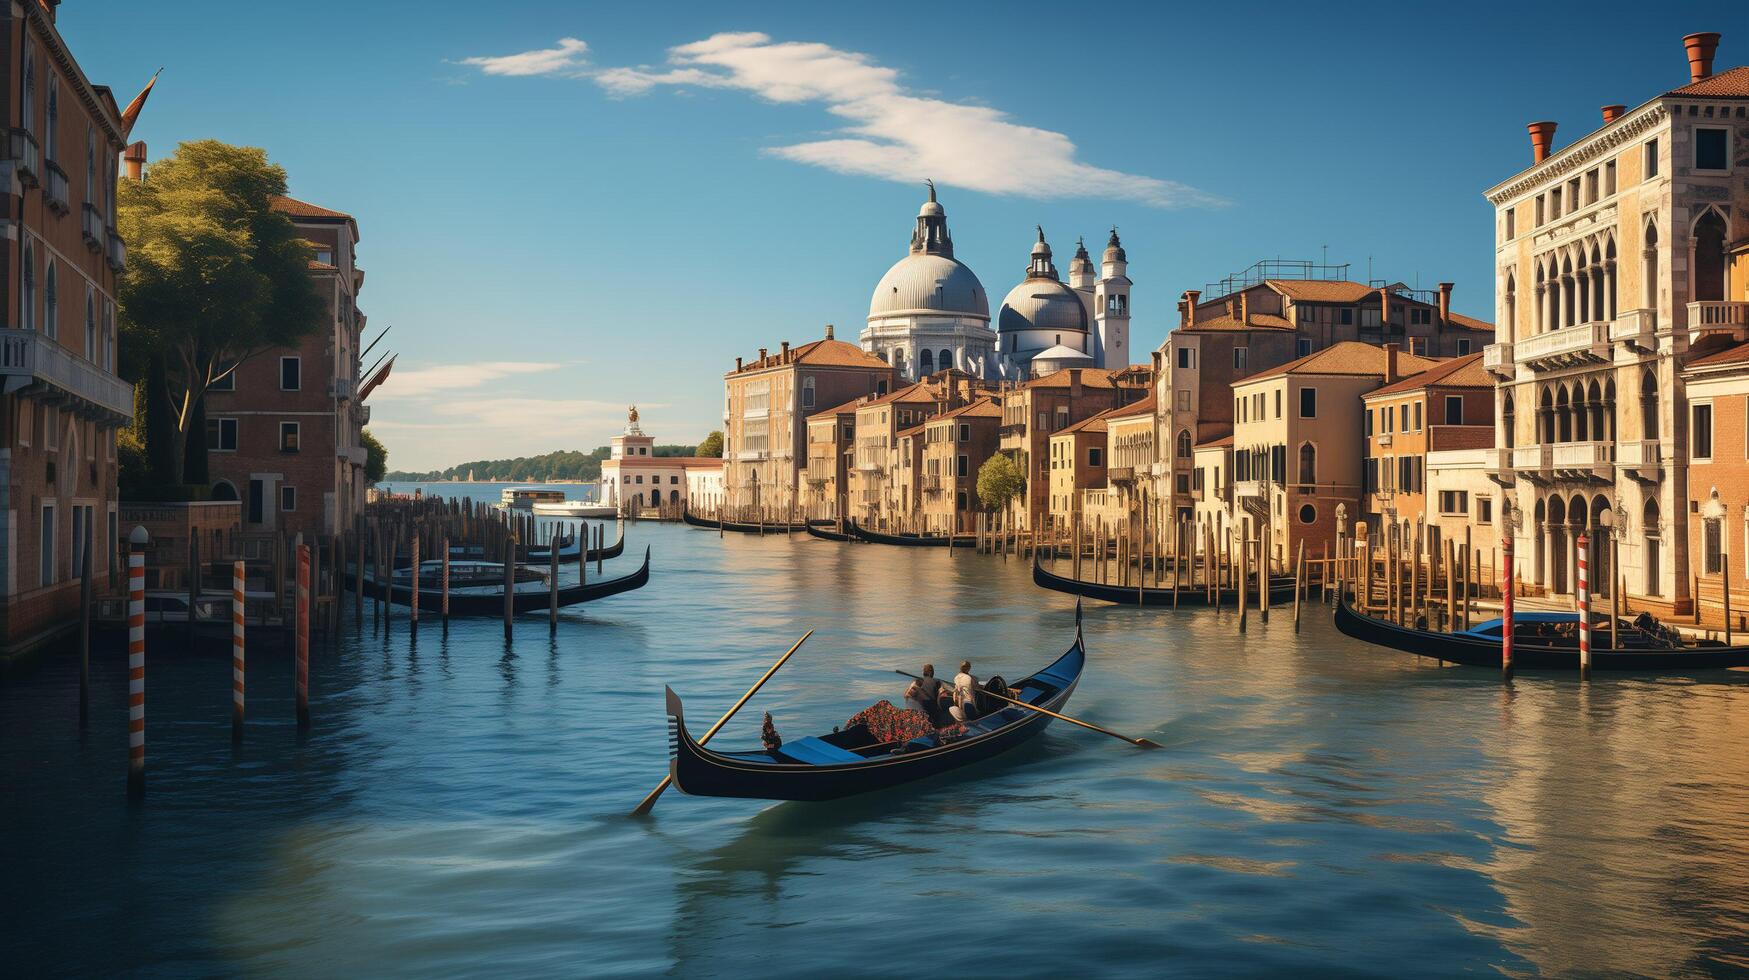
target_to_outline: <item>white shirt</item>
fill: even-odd
[[[969,702],[975,704],[975,694],[980,685],[976,677],[964,672],[955,675],[954,682],[959,701],[963,703]]]

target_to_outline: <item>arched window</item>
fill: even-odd
[[[53,259],[47,262],[45,279],[44,320],[44,333],[51,338],[58,338],[57,272]]]
[[[1517,336],[1515,280],[1514,274],[1508,273],[1504,290],[1504,303],[1505,321],[1508,327],[1508,338]]]
[[[51,68],[48,78],[47,106],[45,116],[45,129],[42,142],[45,161],[55,161],[57,157],[58,99],[58,77]]]
[[[813,408],[816,404],[816,380],[812,377],[808,377],[803,380],[801,396],[802,396],[802,408]]]
[[[86,292],[84,346],[83,354],[94,363],[98,361],[96,306],[94,290],[88,285]]]
[[[101,189],[98,183],[96,139],[94,129],[88,126],[87,135],[87,158],[85,196],[86,201],[95,207],[102,200]]]
[[[22,281],[21,294],[22,306],[20,324],[24,330],[34,330],[36,319],[35,313],[36,301],[36,274],[33,243],[27,238],[24,245],[22,256]]]
[[[929,375],[934,373],[934,356],[932,351],[926,348],[919,353],[919,367],[920,377]]]
[[[953,354],[949,349],[941,349],[937,356],[937,365],[939,370],[945,370],[955,366]]]
[[[1536,283],[1534,329],[1534,333],[1540,333],[1546,330],[1545,313],[1548,286],[1543,265],[1539,262],[1536,269]]]
[[[1644,569],[1645,573],[1644,588],[1645,594],[1651,596],[1661,595],[1661,584],[1660,551],[1662,530],[1659,506],[1655,497],[1649,497],[1645,503],[1643,513],[1643,528],[1645,552]]]
[[[1555,441],[1555,419],[1552,397],[1549,389],[1545,387],[1542,392],[1540,405],[1538,413],[1538,443],[1551,443]]]
[[[1726,260],[1726,229],[1724,220],[1716,209],[1709,208],[1696,223],[1694,233],[1693,296],[1696,301],[1716,301],[1725,299]]]
[[[1176,440],[1176,456],[1181,459],[1190,459],[1193,455],[1193,450],[1191,436],[1188,430],[1181,430],[1178,434]]]
[[[1643,305],[1649,309],[1656,309],[1658,305],[1658,260],[1657,256],[1658,234],[1655,223],[1648,222],[1645,229],[1645,246],[1643,250]]]
[[[1571,441],[1573,429],[1569,395],[1566,387],[1562,385],[1558,389],[1555,400],[1555,418],[1556,424],[1555,441],[1564,442]]]
[[[23,101],[21,109],[22,128],[27,132],[34,134],[35,69],[34,46],[27,41],[25,45],[23,80]]]
[[[1577,284],[1572,261],[1569,256],[1562,262],[1560,285],[1561,283],[1562,318],[1558,321],[1557,326],[1573,326],[1578,322],[1576,318],[1576,304]]]
[[[1572,397],[1573,419],[1573,440],[1578,441],[1586,441],[1591,438],[1590,431],[1591,406],[1583,383],[1575,384]]]
[[[1302,484],[1316,484],[1316,450],[1312,443],[1306,442],[1299,447],[1299,477],[1298,482]]]
[[[103,327],[104,341],[104,358],[103,365],[106,370],[112,372],[116,371],[115,356],[115,340],[114,307],[112,302],[105,300],[104,307],[104,323]]]
[[[1509,449],[1515,447],[1515,411],[1514,400],[1511,394],[1505,394],[1502,411],[1502,436],[1504,446]]]
[[[1590,287],[1591,277],[1585,250],[1581,246],[1578,253],[1578,262],[1574,277],[1576,323],[1589,323],[1592,318],[1592,308],[1590,302]]]
[[[1657,439],[1659,430],[1659,406],[1658,383],[1654,370],[1648,369],[1643,372],[1640,397],[1641,401],[1642,439],[1649,440]]]

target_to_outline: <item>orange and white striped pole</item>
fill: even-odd
[[[1590,675],[1592,627],[1589,611],[1588,562],[1589,536],[1581,533],[1577,542],[1577,561],[1578,569],[1577,598],[1580,621],[1579,626],[1579,658],[1581,679],[1588,679]]]
[[[1511,682],[1514,672],[1514,590],[1515,586],[1514,541],[1511,523],[1508,522],[1502,545],[1504,569],[1504,588],[1502,592],[1502,676],[1504,681]]]
[[[301,732],[310,728],[310,717],[308,699],[309,617],[310,559],[309,545],[299,544],[296,550],[295,624],[296,642],[296,725]]]
[[[232,616],[233,676],[232,727],[233,740],[242,740],[245,712],[245,562],[237,559],[233,564],[231,612]]]
[[[135,798],[143,796],[145,785],[145,661],[144,578],[145,548],[150,538],[143,527],[137,526],[129,535],[128,572],[129,589],[128,612],[128,704],[128,794]]]

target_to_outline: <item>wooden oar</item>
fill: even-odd
[[[981,689],[979,693],[999,699],[1013,705],[1027,709],[1092,730],[1143,748],[1163,748],[1160,744],[1144,738],[1132,738],[1093,724],[987,690]],[[924,678],[896,669],[895,673],[920,681]]]
[[[697,742],[701,745],[707,743],[784,664],[815,631],[810,629],[736,702]],[[648,813],[660,797],[672,783],[671,772],[648,794],[631,815],[640,816]]]

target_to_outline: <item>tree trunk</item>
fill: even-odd
[[[169,398],[166,360],[160,352],[151,356],[147,369],[146,384],[146,446],[149,472],[154,485],[162,487],[180,483],[183,470],[183,437],[178,427],[175,409]]]
[[[190,419],[184,442],[185,456],[182,483],[202,487],[210,485],[206,432],[206,420],[203,396],[195,405],[190,413]]]

